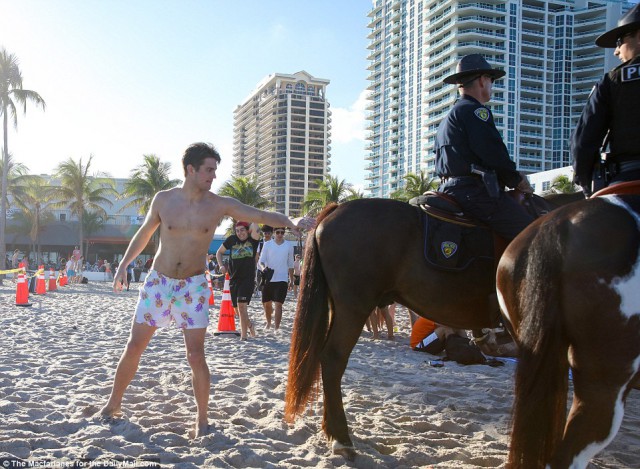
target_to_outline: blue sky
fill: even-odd
[[[182,177],[180,155],[191,142],[206,141],[216,145],[224,158],[218,174],[218,185],[231,177],[233,111],[265,76],[274,72],[291,73],[304,70],[317,77],[332,80],[326,92],[333,112],[331,173],[361,187],[364,183],[364,113],[367,66],[367,13],[371,8],[371,0],[224,0],[0,0],[0,45],[19,58],[24,88],[38,91],[48,105],[45,112],[29,104],[26,115],[18,114],[18,131],[9,131],[9,151],[35,174],[51,173],[58,163],[70,157],[87,159],[92,153],[94,169],[108,172],[114,177],[127,177],[132,169],[141,163],[143,154],[153,153],[173,164],[173,177]]]

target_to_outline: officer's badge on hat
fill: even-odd
[[[463,84],[474,76],[488,75],[496,79],[502,78],[506,73],[505,71],[497,69],[493,69],[489,63],[479,54],[472,54],[465,56],[458,62],[455,73],[444,78],[443,82],[447,84]]]
[[[637,4],[622,17],[618,22],[618,26],[606,32],[597,38],[595,42],[597,46],[604,48],[617,48],[616,41],[627,33],[629,33],[640,30],[640,4]]]
[[[490,115],[488,109],[487,109],[483,107],[480,107],[474,111],[474,114],[480,119],[485,122],[489,121],[489,117]]]

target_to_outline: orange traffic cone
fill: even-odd
[[[238,336],[241,334],[236,331],[235,325],[234,312],[230,292],[228,272],[225,276],[225,280],[220,311],[219,317],[218,330],[214,335],[231,334]]]
[[[44,266],[42,265],[40,266],[39,267],[39,271],[36,284],[36,289],[35,293],[38,294],[42,294],[42,295],[46,294],[45,278],[44,271]]]
[[[33,306],[28,301],[28,287],[27,280],[25,277],[24,271],[21,271],[18,275],[16,293],[16,306],[27,307]],[[23,268],[23,263],[19,265]]]
[[[215,305],[214,292],[212,287],[212,283],[211,276],[209,271],[206,271],[206,276],[209,288],[210,288],[211,295],[209,300],[209,304],[210,306],[214,306]]]
[[[49,291],[55,291],[57,288],[56,278],[56,274],[53,268],[50,269],[49,280]]]

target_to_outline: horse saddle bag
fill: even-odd
[[[494,258],[493,232],[486,226],[466,216],[456,201],[451,197],[441,193],[433,192],[428,192],[423,195],[409,200],[410,204],[420,207],[423,211],[424,231],[424,254],[426,262],[436,268],[447,271],[460,271],[466,269],[477,260],[482,259],[493,262]]]

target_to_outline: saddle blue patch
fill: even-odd
[[[441,243],[441,251],[444,256],[448,259],[452,257],[457,251],[458,247],[457,244],[451,241],[446,241]]]
[[[475,109],[474,113],[478,118],[485,122],[489,121],[490,113],[489,115],[489,110],[483,107],[482,107]]]

